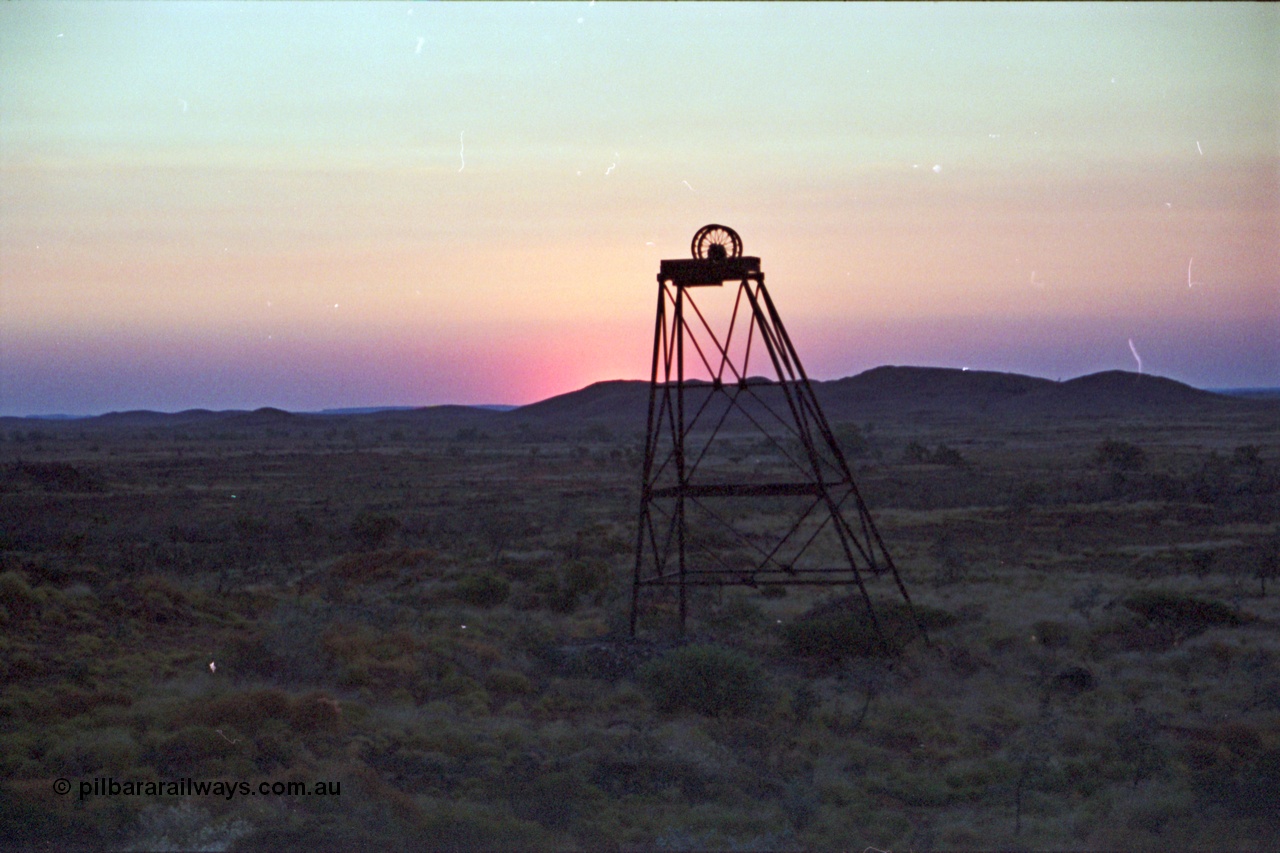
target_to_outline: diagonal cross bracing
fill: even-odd
[[[655,586],[677,592],[682,633],[688,616],[688,588],[698,586],[855,585],[866,606],[866,618],[880,630],[865,575],[891,574],[893,585],[910,608],[910,597],[867,507],[759,270],[759,259],[725,255],[724,245],[740,250],[739,238],[721,225],[700,230],[732,235],[716,245],[721,254],[701,259],[695,237],[695,260],[663,261],[658,294],[632,600],[631,631],[636,633],[641,593]],[[695,290],[733,282],[736,292],[705,291],[725,298],[700,305]],[[766,376],[751,377],[751,356],[763,347]],[[705,371],[706,381],[685,371]]]

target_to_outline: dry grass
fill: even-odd
[[[139,845],[163,832],[208,833],[245,848],[369,846],[856,849],[1276,849],[1280,823],[1271,793],[1280,785],[1280,593],[1261,594],[1267,556],[1280,534],[1277,424],[1234,417],[1230,421],[860,425],[859,483],[917,603],[930,620],[931,646],[905,640],[891,657],[857,654],[857,643],[821,619],[848,590],[793,589],[779,598],[744,589],[692,595],[692,634],[710,653],[742,664],[744,701],[706,707],[654,689],[653,674],[672,662],[674,603],[648,601],[641,643],[625,640],[638,475],[633,438],[430,435],[408,427],[275,425],[204,434],[194,427],[78,434],[76,426],[50,427],[39,441],[0,441],[0,665],[5,686],[0,698],[0,836],[20,846]],[[43,794],[42,780],[110,774],[147,778],[178,774],[343,780],[342,799],[193,804],[180,814],[171,800],[77,804]],[[1117,470],[1097,460],[1103,440],[1139,446],[1144,464]],[[909,442],[958,451],[964,465],[902,459]],[[896,591],[880,578],[871,593],[891,601]],[[732,449],[708,464],[730,465],[747,450]]]

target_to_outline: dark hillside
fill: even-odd
[[[988,371],[971,371],[943,368],[883,366],[843,379],[820,383],[817,392],[830,420],[856,420],[865,416],[968,415],[985,412],[1010,400],[1038,391],[1045,391],[1056,386],[1051,380],[1021,375]]]
[[[594,421],[613,427],[643,427],[646,422],[648,401],[648,382],[639,380],[614,380],[595,383],[582,389],[521,407],[505,415],[513,423],[549,427],[579,427]]]
[[[1170,379],[1121,371],[1108,371],[1062,382],[1010,373],[939,368],[884,366],[851,377],[812,384],[830,422],[893,421],[936,422],[976,418],[997,420],[1048,417],[1177,417],[1191,413],[1223,413],[1280,408],[1274,401],[1240,398],[1199,390]],[[617,430],[643,430],[647,413],[647,382],[610,380],[515,410],[507,415],[509,422],[532,428],[571,430],[595,423]],[[786,407],[776,389],[760,389],[740,399],[755,413],[758,400],[780,411]],[[686,396],[687,412],[696,412],[705,394],[694,385]],[[715,420],[719,412],[707,411],[702,420]]]
[[[1234,396],[1200,390],[1165,377],[1112,370],[1061,382],[1002,372],[885,365],[843,379],[812,383],[830,422],[901,421],[932,423],[972,419],[993,420],[1077,417],[1144,417],[1175,418],[1193,414],[1227,414],[1280,410],[1280,399]],[[618,434],[643,432],[647,418],[648,382],[613,379],[508,411],[470,406],[447,405],[343,414],[292,413],[267,407],[250,412],[194,409],[176,413],[129,411],[71,420],[38,420],[27,418],[0,418],[0,429],[92,432],[125,428],[199,427],[332,429],[358,424],[404,428],[438,435],[473,429],[495,434],[522,429],[570,435],[595,426]],[[776,388],[758,388],[738,396],[753,418],[768,417],[766,408],[782,412],[787,404]],[[697,412],[707,393],[692,382],[685,400],[689,418]],[[703,412],[699,424],[709,425],[721,416],[714,405]],[[735,413],[726,423],[730,429],[745,418]]]
[[[1063,416],[1074,415],[1090,417],[1111,416],[1175,416],[1213,411],[1224,413],[1239,410],[1253,410],[1267,406],[1268,402],[1236,398],[1197,389],[1177,381],[1157,376],[1121,371],[1107,371],[1076,378],[1060,383],[1052,383],[1048,389],[1026,396],[1003,407],[1000,413],[1017,416]]]

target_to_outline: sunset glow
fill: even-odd
[[[1280,385],[1280,15],[1271,4],[762,4],[76,3],[10,2],[0,9],[0,414],[156,409],[527,403],[607,378],[647,379],[659,259],[685,257],[693,231],[711,221],[733,226],[756,257],[812,376],[828,380],[890,363],[982,368],[1064,378],[1104,369],[1136,369],[1131,340],[1147,371],[1205,387]]]

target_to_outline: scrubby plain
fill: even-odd
[[[891,658],[864,642],[845,589],[698,592],[686,641],[676,638],[673,603],[646,598],[638,642],[627,638],[642,436],[590,421],[559,430],[441,426],[406,415],[309,418],[266,411],[231,419],[6,422],[0,445],[0,841],[15,848],[226,849],[1280,849],[1280,422],[1273,407],[1182,417],[888,420],[838,424],[861,488],[929,628],[929,642],[904,638]],[[52,780],[198,779],[340,781],[340,797],[57,796]]]

